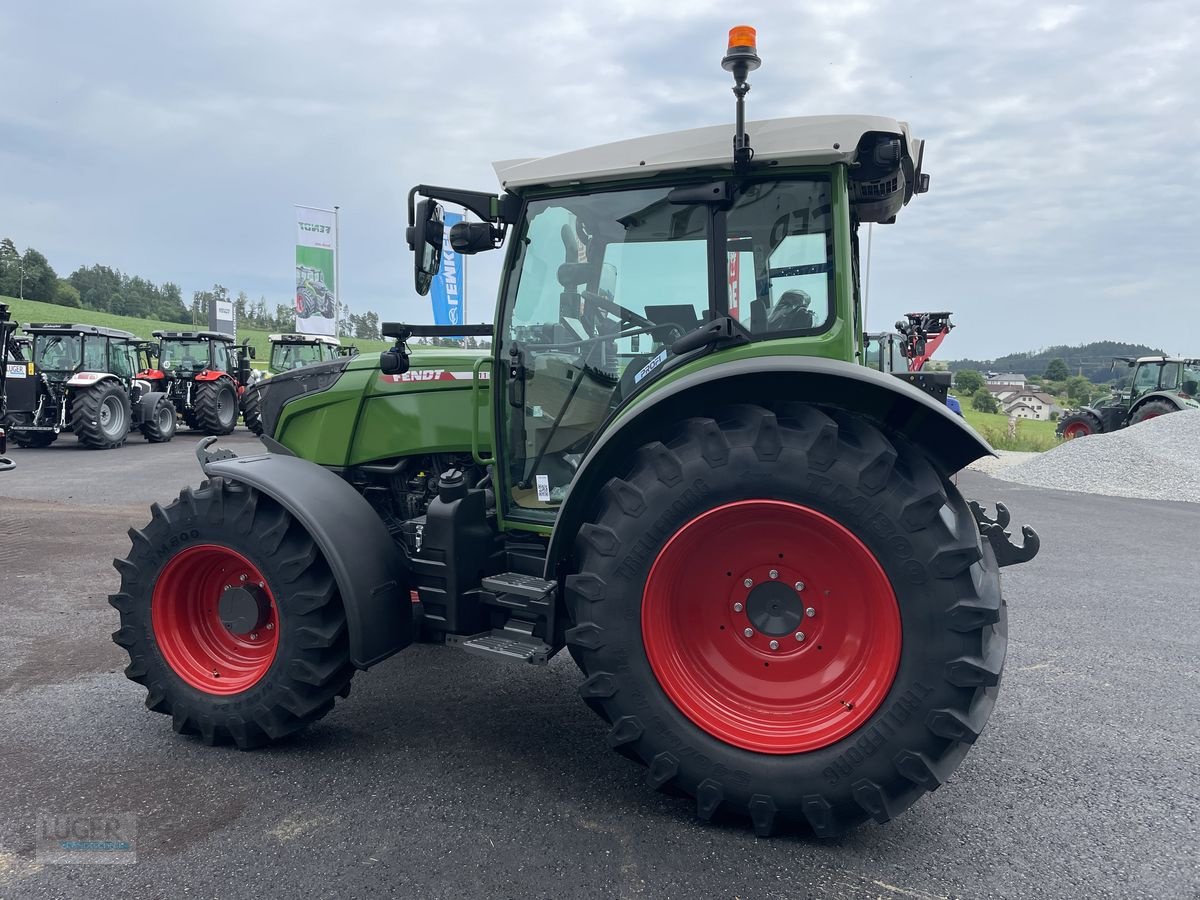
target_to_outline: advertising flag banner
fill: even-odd
[[[432,281],[430,292],[435,325],[457,325],[463,323],[464,300],[462,256],[451,249],[449,237],[451,227],[464,219],[462,214],[446,212],[443,217],[445,222],[441,267],[439,272]]]
[[[295,307],[298,333],[335,336],[337,311],[336,296],[336,215],[334,211],[297,206],[296,273]]]

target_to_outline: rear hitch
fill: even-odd
[[[996,518],[992,519],[984,511],[982,506],[975,501],[968,501],[970,509],[976,520],[980,533],[990,544],[999,567],[1003,567],[1028,562],[1036,556],[1040,548],[1040,539],[1035,530],[1029,525],[1022,526],[1023,544],[1019,547],[1012,542],[1010,532],[1006,529],[1011,519],[1011,513],[1001,501],[996,503]]]

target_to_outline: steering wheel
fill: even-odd
[[[656,326],[654,322],[599,294],[586,290],[582,290],[578,293],[585,300],[610,313],[621,316],[623,321],[627,321],[645,328],[652,328]]]

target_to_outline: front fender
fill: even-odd
[[[921,390],[892,375],[850,363],[813,357],[769,356],[735,360],[690,372],[641,397],[600,436],[583,459],[556,519],[545,564],[546,577],[553,578],[559,563],[570,551],[573,536],[582,525],[599,490],[642,444],[663,437],[663,426],[694,415],[704,415],[721,406],[740,403],[798,401],[843,409],[866,416],[890,434],[899,435],[921,449],[943,475],[950,475],[975,460],[995,452],[964,420]]]
[[[117,381],[116,376],[109,373],[102,372],[82,371],[74,374],[65,384],[69,387],[90,387],[107,379]]]
[[[363,670],[409,645],[413,636],[412,610],[407,573],[388,531],[370,504],[352,487],[332,472],[298,457],[269,453],[242,458],[230,454],[201,455],[216,438],[200,444],[201,466],[208,477],[220,477],[253,487],[277,501],[307,529],[330,565],[345,608],[349,637],[351,663]]]

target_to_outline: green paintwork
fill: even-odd
[[[285,405],[274,437],[303,458],[326,466],[343,467],[419,453],[470,452],[473,414],[471,373],[476,360],[487,355],[486,350],[465,350],[416,346],[412,351],[410,371],[402,376],[383,376],[379,370],[379,354],[361,354],[352,358],[344,373],[330,389],[297,398]],[[478,392],[478,415],[481,426],[488,420],[485,405],[488,393]],[[491,446],[484,435],[483,446]]]

